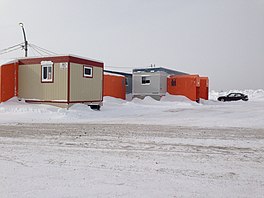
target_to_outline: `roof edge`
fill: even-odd
[[[38,56],[24,57],[18,58],[18,60],[33,59],[46,58],[61,57],[70,57],[82,59],[96,62],[103,63],[102,61],[90,58],[87,58],[85,57],[72,54],[58,54],[54,55],[50,55]]]

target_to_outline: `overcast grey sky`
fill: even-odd
[[[18,22],[24,23],[29,42],[60,54],[73,54],[103,61],[108,69],[128,71],[136,67],[146,67],[153,64],[193,74],[208,76],[210,80],[210,88],[218,91],[233,89],[264,89],[264,0],[73,0],[39,0],[0,0],[0,50],[19,43],[23,42],[22,32]],[[0,56],[0,59],[23,56],[23,50]],[[31,50],[30,55],[35,55]]]

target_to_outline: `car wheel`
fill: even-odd
[[[225,102],[225,99],[222,99],[219,101],[224,102]]]

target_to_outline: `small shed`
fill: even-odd
[[[194,101],[199,102],[200,96],[200,80],[199,75],[173,75],[169,77],[168,78],[167,83],[168,89],[168,93],[174,95],[180,95],[185,96],[191,100]]]
[[[18,97],[25,99],[26,102],[51,104],[57,106],[64,107],[68,107],[76,103],[84,103],[94,108],[99,109],[102,104],[103,98],[103,71],[104,65],[102,62],[71,55],[61,55],[59,56],[54,56],[19,59],[18,74]]]
[[[0,65],[0,103],[3,102],[4,102],[15,96],[17,96],[18,78],[17,67],[18,69],[18,61],[13,61]]]
[[[208,100],[209,96],[209,78],[207,77],[200,77],[200,98],[205,99],[203,100]]]
[[[149,67],[151,68],[135,69],[133,71],[133,97],[143,98],[146,96],[150,96],[156,100],[160,100],[160,98],[166,94],[167,90],[167,77],[170,75],[186,75],[186,73],[181,72],[164,68],[162,67]]]
[[[126,91],[125,76],[117,74],[112,73],[104,72],[104,81],[103,79],[104,84],[103,95],[105,96],[109,96],[122,99],[125,100],[126,98]]]

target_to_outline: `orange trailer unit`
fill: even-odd
[[[4,102],[15,96],[17,96],[18,78],[18,62],[13,62],[15,63],[10,63],[0,66],[0,102]]]
[[[207,77],[200,77],[200,98],[207,100],[208,100],[209,96],[208,98],[209,92],[209,78]]]
[[[103,91],[103,95],[105,96],[109,96],[122,99],[125,100],[126,98],[126,89],[125,80],[125,76],[108,73],[104,73],[104,80],[103,85],[104,83]]]
[[[167,78],[167,90],[169,94],[176,95],[180,95],[185,96],[188,98],[193,101],[199,102],[200,94],[200,80],[199,75],[174,75]]]

